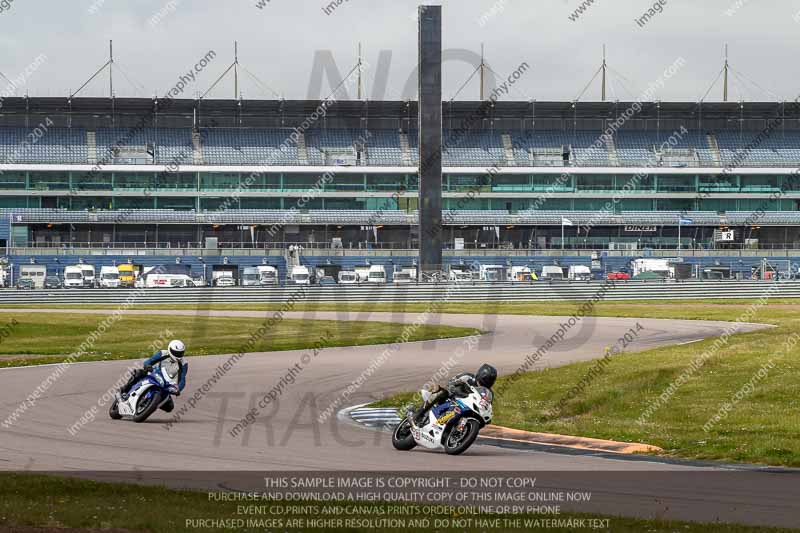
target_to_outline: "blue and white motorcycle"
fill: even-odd
[[[171,396],[180,394],[179,381],[179,366],[161,364],[156,367],[152,368],[146,376],[132,386],[125,397],[118,393],[115,400],[109,409],[109,417],[116,420],[126,417],[131,417],[133,421],[139,423],[143,422],[160,407],[167,412],[171,411],[174,406]]]
[[[397,450],[410,450],[419,445],[429,449],[443,448],[448,455],[458,455],[464,452],[473,444],[482,428],[491,422],[493,414],[492,406],[493,394],[489,388],[468,385],[468,394],[451,397],[441,404],[434,406],[428,411],[424,424],[418,425],[412,409],[407,410],[406,417],[396,426],[391,441]],[[423,388],[421,392],[423,401],[427,402],[431,393]]]

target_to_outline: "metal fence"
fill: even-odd
[[[800,281],[683,281],[620,281],[603,289],[608,282],[583,282],[479,283],[459,284],[455,289],[453,284],[432,284],[317,286],[305,287],[307,303],[373,302],[377,303],[441,301],[445,299],[454,302],[591,300],[602,290],[604,300],[731,299],[758,299],[772,288],[771,297],[800,297]],[[160,304],[191,304],[236,303],[251,304],[283,302],[298,291],[296,285],[270,288],[202,288],[150,289],[140,291],[136,299],[137,305]],[[131,290],[122,289],[38,290],[12,290],[0,290],[0,305],[20,304],[25,305],[49,304],[116,305],[124,303],[131,295]]]

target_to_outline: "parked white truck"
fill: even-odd
[[[83,265],[72,265],[64,268],[64,278],[63,282],[65,288],[83,288],[84,284]]]
[[[266,265],[262,265],[257,267],[259,273],[260,285],[265,286],[278,285],[279,281],[278,276],[278,272],[277,268],[272,266]]]
[[[568,272],[568,279],[572,281],[591,281],[592,277],[591,271],[589,267],[584,265],[570,265]]]
[[[293,266],[290,275],[290,283],[297,285],[310,285],[312,280],[311,279],[311,274],[309,268],[305,266]]]
[[[99,286],[102,288],[116,288],[120,287],[120,275],[118,267],[114,266],[103,266],[100,268],[99,281]]]
[[[246,267],[242,269],[241,284],[243,286],[261,286],[261,276],[258,267]]]

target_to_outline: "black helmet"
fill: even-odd
[[[480,386],[490,388],[494,385],[497,377],[497,373],[496,369],[492,366],[488,364],[483,364],[478,370],[475,376],[476,383]]]

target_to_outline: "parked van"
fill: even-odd
[[[20,279],[30,279],[33,284],[33,288],[38,289],[43,289],[46,276],[46,267],[43,265],[20,265]]]
[[[368,283],[387,283],[385,268],[383,265],[373,265],[369,267],[368,276]]]
[[[568,279],[572,281],[592,281],[592,276],[591,271],[589,267],[584,265],[573,265],[569,267],[568,274]]]
[[[88,288],[94,288],[96,285],[95,267],[91,265],[85,264],[80,264],[82,270],[84,281],[84,286]]]
[[[120,287],[120,277],[118,268],[115,266],[102,266],[100,270],[99,279],[99,286],[103,288],[116,288]]]
[[[64,288],[83,288],[84,284],[83,265],[73,265],[65,267],[64,272]]]
[[[145,288],[168,288],[191,287],[196,286],[193,280],[190,276],[183,274],[167,274],[158,273],[145,276]]]

